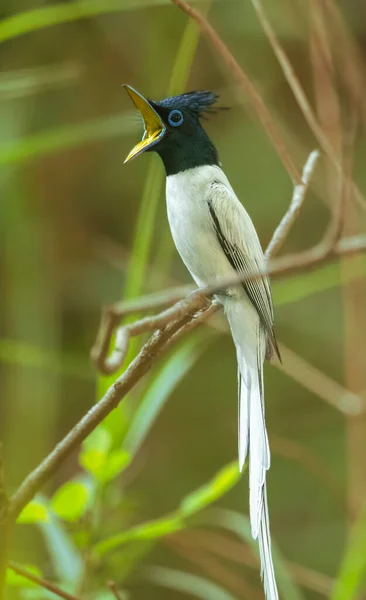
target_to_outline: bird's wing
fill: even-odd
[[[210,215],[217,238],[230,264],[238,273],[248,277],[254,273],[259,273],[265,266],[263,254],[254,226],[249,216],[233,192],[220,182],[214,182],[210,187],[210,191],[207,201]],[[269,281],[265,275],[254,279],[249,278],[242,284],[252,304],[258,313],[262,325],[267,334],[270,347],[280,359],[279,351],[273,328],[273,309]]]

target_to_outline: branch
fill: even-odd
[[[223,41],[209,23],[206,18],[197,11],[182,0],[171,0],[176,5],[197,23],[203,35],[207,37],[223,60],[226,66],[233,76],[245,96],[249,98],[257,114],[275,149],[293,182],[300,184],[301,180],[299,172],[287,150],[285,143],[271,115],[260,94],[248,76],[240,66]]]
[[[34,574],[13,562],[9,562],[8,567],[10,569],[17,574],[23,577],[60,597],[66,600],[81,600],[81,599],[63,590],[56,585],[49,581],[37,576]]]
[[[187,297],[177,302],[174,306],[169,308],[157,315],[142,319],[130,325],[119,327],[116,332],[116,338],[115,347],[110,357],[108,355],[110,340],[115,328],[115,324],[120,318],[120,314],[126,314],[124,309],[117,312],[109,309],[104,318],[106,324],[102,324],[99,335],[101,342],[98,339],[91,352],[91,356],[96,366],[103,374],[108,375],[116,372],[122,365],[126,356],[131,338],[145,333],[164,329],[170,323],[185,316],[189,316],[193,318],[196,312],[204,310],[210,305],[209,300],[196,290]],[[174,290],[168,296],[168,298],[176,298],[180,290]]]
[[[273,257],[280,249],[288,235],[295,221],[299,214],[305,199],[306,194],[314,171],[320,155],[318,150],[314,150],[309,156],[306,162],[302,173],[301,182],[295,186],[290,206],[287,212],[279,225],[276,229],[266,250],[266,257]]]
[[[161,356],[166,349],[167,343],[181,328],[184,332],[185,325],[192,329],[195,325],[199,325],[201,321],[192,317],[192,307],[197,305],[202,294],[198,293],[181,303],[187,308],[181,316],[172,322],[163,329],[158,331],[149,339],[135,359],[131,362],[124,373],[114,382],[100,401],[94,405],[44,460],[23,482],[10,500],[9,509],[9,515],[14,521],[26,504],[33,498],[35,494],[43,485],[57,470],[62,463],[98,425],[119,403],[134,386],[151,368],[157,358]],[[170,342],[169,347],[173,344]]]

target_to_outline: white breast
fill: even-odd
[[[230,274],[233,270],[223,252],[215,234],[209,210],[208,202],[212,183],[216,181],[223,183],[231,189],[229,182],[221,169],[215,166],[201,166],[167,177],[166,184],[166,194],[168,218],[173,238],[178,251],[184,263],[199,286],[201,286]]]

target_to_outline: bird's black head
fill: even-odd
[[[167,175],[171,175],[198,166],[219,164],[218,156],[215,148],[201,125],[200,119],[214,110],[213,106],[217,100],[217,95],[210,91],[195,91],[176,96],[157,102],[147,100],[131,87],[126,85],[125,87],[136,107],[143,117],[145,130],[142,141],[137,144],[128,155],[125,162],[146,151],[156,151],[162,158]]]

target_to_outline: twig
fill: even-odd
[[[301,182],[295,186],[290,206],[284,217],[279,225],[276,229],[266,250],[266,257],[272,257],[276,255],[283,244],[289,233],[295,221],[298,216],[304,202],[307,191],[315,168],[320,155],[318,150],[314,150],[309,156],[302,172]]]
[[[114,596],[115,600],[125,600],[126,597],[124,593],[119,591],[115,582],[111,580],[111,581],[108,582],[107,585],[111,591],[112,595]]]
[[[116,340],[115,347],[111,355],[108,357],[109,342],[114,329],[115,322],[119,319],[120,312],[114,313],[112,310],[107,313],[106,319],[109,319],[105,326],[106,336],[100,345],[97,341],[92,350],[91,356],[95,364],[100,371],[107,375],[116,372],[122,365],[128,350],[130,338],[146,333],[163,329],[170,323],[185,316],[193,317],[196,312],[203,310],[209,305],[208,299],[202,296],[201,292],[196,290],[187,297],[181,300],[171,307],[157,315],[142,319],[130,325],[119,327],[116,333]],[[178,292],[174,292],[170,297],[176,297]],[[103,329],[100,335],[103,336]]]
[[[82,600],[76,596],[69,593],[63,590],[59,587],[51,582],[42,578],[27,570],[13,562],[9,562],[8,567],[10,569],[17,574],[40,586],[45,589],[50,591],[61,598],[68,600]]]
[[[171,0],[176,5],[196,22],[204,35],[208,38],[221,57],[242,91],[250,100],[263,126],[274,146],[282,162],[291,178],[294,183],[301,183],[300,174],[286,148],[285,144],[271,115],[260,94],[246,73],[240,66],[223,41],[209,23],[206,18],[197,11],[182,0]]]
[[[341,175],[344,176],[342,164],[330,141],[324,132],[307,98],[303,88],[290,62],[286,53],[281,45],[269,20],[264,10],[261,0],[251,0],[253,6],[267,38],[282,69],[284,75],[289,85],[309,127],[314,135],[323,151],[327,154],[333,164]],[[366,201],[354,181],[350,180],[354,196],[360,205],[364,208],[366,207]]]
[[[244,277],[239,275],[233,275],[211,284],[200,289],[201,295],[209,297],[220,292],[226,288],[239,284],[249,279],[252,280],[258,279],[264,275],[268,275],[272,278],[277,278],[308,270],[320,265],[341,255],[351,255],[357,253],[366,251],[366,235],[360,235],[344,238],[340,241],[332,248],[328,244],[324,244],[324,240],[313,248],[299,253],[287,255],[270,261],[267,268],[260,272],[251,273]]]
[[[177,302],[188,295],[190,293],[196,290],[196,289],[192,284],[176,287],[172,289],[153,293],[132,300],[115,303],[106,310],[109,310],[120,319],[129,315],[139,312],[144,312],[169,306]]]

